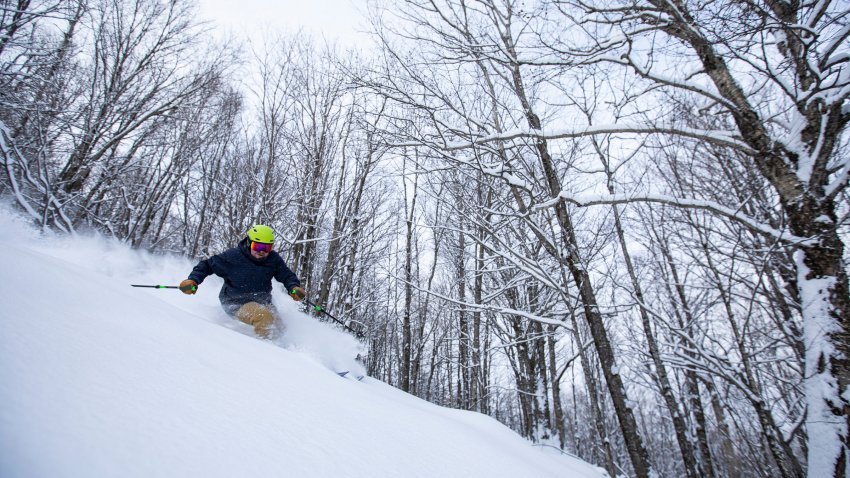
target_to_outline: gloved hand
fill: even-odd
[[[290,290],[289,294],[292,298],[292,299],[296,301],[300,301],[306,297],[306,292],[303,288],[299,286],[295,286]]]
[[[196,293],[198,284],[194,280],[186,279],[180,283],[179,288],[184,294],[192,295]]]

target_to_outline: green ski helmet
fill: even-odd
[[[250,241],[261,243],[273,244],[275,239],[274,230],[270,227],[265,225],[261,225],[257,224],[248,229],[247,234]]]

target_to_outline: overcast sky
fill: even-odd
[[[319,37],[323,36],[329,40],[337,39],[341,42],[365,42],[365,36],[357,31],[365,29],[365,21],[362,13],[365,9],[366,0],[198,0],[202,16],[206,19],[214,21],[217,25],[225,30],[232,30],[236,33],[252,33],[264,28],[280,28],[292,32],[302,29]]]

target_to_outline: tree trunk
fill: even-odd
[[[557,365],[556,343],[554,337],[556,330],[556,326],[548,326],[547,330],[545,346],[548,354],[547,358],[549,379],[551,386],[551,409],[552,407],[551,427],[557,433],[560,448],[565,450],[566,444],[566,439],[565,420],[561,398],[560,383],[560,378]]]
[[[574,313],[570,313],[573,339],[577,350],[584,375],[587,389],[590,407],[593,415],[594,429],[596,433],[598,441],[603,451],[602,455],[605,463],[605,467],[610,477],[614,477],[618,476],[617,469],[611,444],[611,440],[608,435],[605,424],[605,418],[599,403],[600,396],[599,389],[593,370],[590,358],[585,350],[584,343],[580,331],[580,327]]]
[[[413,233],[415,212],[418,188],[418,174],[414,174],[413,190],[409,206],[407,202],[407,194],[405,194],[405,207],[409,209],[406,219],[406,236],[404,274],[405,279],[404,294],[404,306],[402,322],[402,351],[400,359],[400,373],[399,382],[400,388],[406,392],[411,392],[411,381],[417,378],[411,376],[412,324],[411,320],[413,293],[413,246],[414,238]]]
[[[457,311],[458,323],[458,356],[459,380],[457,394],[458,403],[460,408],[469,410],[470,372],[470,355],[469,322],[466,311],[461,305]],[[458,234],[458,247],[455,258],[456,280],[458,299],[461,303],[466,302],[466,267],[465,263],[466,237],[463,230],[464,222],[461,217],[460,222],[460,230]]]
[[[620,376],[614,350],[610,342],[587,269],[578,251],[578,243],[570,214],[564,201],[558,198],[562,191],[558,171],[550,154],[547,141],[538,135],[534,140],[534,146],[544,174],[549,197],[555,200],[555,213],[563,243],[567,250],[565,261],[574,281],[583,305],[584,317],[589,327],[618,420],[635,474],[640,478],[649,478],[653,473],[648,453],[645,447],[623,382]],[[521,104],[528,125],[531,130],[540,131],[542,127],[541,120],[532,107],[525,86],[519,63],[514,61],[508,65],[510,69],[509,73],[514,93]],[[514,42],[509,17],[504,29],[500,33],[502,42],[510,59],[519,59]]]
[[[687,426],[669,380],[667,368],[662,359],[646,306],[642,287],[638,280],[628,248],[619,208],[617,205],[612,205],[615,231],[617,235],[622,255],[637,304],[643,330],[647,343],[647,347],[655,369],[655,374],[653,375],[672,421],[677,443],[682,457],[686,476],[692,478],[700,478],[705,475],[696,458],[691,442],[687,434]],[[612,174],[608,166],[607,158],[598,144],[594,140],[594,145],[608,176],[608,188],[610,195],[615,193]],[[709,474],[705,477],[713,476]]]
[[[731,432],[728,425],[725,412],[715,387],[711,381],[707,380],[703,383],[705,383],[710,399],[717,426],[717,432],[720,437],[720,447],[724,456],[724,462],[726,466],[727,476],[734,477],[741,476],[743,471],[740,462],[739,457],[735,450],[732,439]]]

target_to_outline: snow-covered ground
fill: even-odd
[[[0,476],[5,477],[333,477],[602,477],[602,470],[548,448],[534,446],[488,416],[438,407],[368,377],[360,381],[338,376],[334,370],[352,370],[349,376],[363,373],[353,358],[360,348],[353,338],[303,313],[281,292],[274,298],[284,317],[286,333],[274,342],[255,339],[251,329],[226,317],[216,302],[220,282],[210,277],[191,298],[175,290],[133,289],[130,284],[175,284],[186,277],[193,264],[184,258],[153,256],[99,237],[60,237],[30,229],[4,209],[0,211],[0,451]]]

